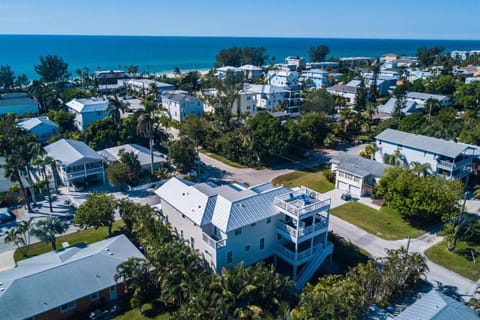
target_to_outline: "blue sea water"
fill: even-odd
[[[0,65],[10,65],[17,76],[25,73],[30,80],[39,77],[34,71],[34,65],[39,63],[39,56],[53,54],[60,56],[69,64],[69,71],[76,77],[75,70],[88,67],[91,72],[98,69],[107,70],[123,68],[127,65],[138,65],[140,71],[153,72],[172,72],[176,66],[181,70],[204,69],[209,69],[213,67],[216,54],[222,49],[234,46],[261,46],[266,48],[266,54],[277,63],[282,62],[285,57],[291,55],[299,55],[308,58],[308,48],[322,44],[327,45],[330,49],[330,55],[339,57],[352,56],[366,56],[377,57],[387,53],[414,55],[419,47],[444,46],[446,52],[454,50],[467,50],[480,49],[480,40],[473,41],[463,40],[423,40],[347,39],[279,38],[227,37],[197,37],[101,36],[38,35],[0,35]]]

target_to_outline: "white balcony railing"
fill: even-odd
[[[443,160],[438,161],[437,166],[437,167],[442,169],[451,171],[465,167],[471,165],[472,162],[472,158],[468,158],[454,163],[454,162]]]
[[[67,178],[70,179],[81,177],[85,177],[96,174],[103,174],[104,172],[103,168],[94,168],[96,169],[80,170],[72,172],[66,173]]]
[[[322,221],[316,223],[316,224],[308,226],[309,227],[299,228],[298,231],[298,238],[308,235],[314,232],[322,230],[328,227],[326,220],[322,219]],[[277,225],[277,229],[285,232],[289,234],[291,238],[296,238],[296,228],[287,224],[283,222],[279,222]]]
[[[322,195],[308,188],[302,186],[300,189],[290,193],[285,194],[275,197],[274,203],[277,207],[286,211],[298,217],[298,216],[318,210],[329,207],[332,199],[323,197]]]
[[[202,237],[203,241],[207,243],[210,247],[214,249],[218,249],[222,248],[226,246],[226,239],[216,240],[209,236],[208,234],[204,233],[203,232]]]

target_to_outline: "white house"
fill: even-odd
[[[262,77],[263,75],[263,69],[259,67],[253,65],[247,64],[248,65],[244,65],[238,68],[238,71],[240,71],[244,73],[245,79],[251,80]]]
[[[242,113],[246,112],[255,113],[260,110],[265,110],[269,111],[278,107],[281,100],[284,101],[288,104],[288,99],[290,92],[288,88],[271,85],[266,85],[244,84],[244,88],[239,91],[240,111]],[[237,113],[237,100],[232,109],[232,113]]]
[[[228,73],[231,73],[232,75],[236,75],[238,71],[239,71],[237,67],[229,66],[225,66],[217,68],[216,69],[215,76],[216,76],[220,79],[225,79]]]
[[[162,105],[167,111],[169,118],[177,121],[182,122],[187,116],[191,115],[198,116],[202,116],[204,107],[203,102],[199,99],[193,96],[182,94],[163,94],[162,97]]]
[[[0,96],[0,115],[8,114],[9,113],[13,113],[18,115],[33,114],[38,114],[39,110],[38,108],[38,104],[25,93],[6,93],[1,95]]]
[[[267,73],[268,80],[268,84],[276,86],[283,87],[295,85],[298,85],[299,78],[298,76],[298,72],[294,71],[280,70],[272,70]]]
[[[331,94],[340,96],[344,97],[349,104],[355,104],[356,98],[356,87],[339,84],[337,84],[326,89]]]
[[[304,83],[311,83],[311,86],[318,88],[324,87],[328,84],[328,80],[329,72],[325,70],[321,69],[309,69],[311,70],[306,70],[302,72],[302,78],[304,79]]]
[[[107,99],[103,98],[84,98],[80,99],[74,99],[66,103],[67,108],[68,107],[69,111],[75,114],[74,124],[81,132],[85,131],[88,126],[95,121],[105,119],[109,113],[108,109],[109,103]]]
[[[380,148],[375,155],[375,159],[383,163],[385,155],[389,155],[400,154],[400,160],[403,164],[408,165],[412,162],[418,162],[422,164],[429,164],[431,169],[429,171],[433,174],[445,176],[448,179],[459,179],[467,183],[472,167],[472,162],[475,155],[476,148],[471,146],[441,139],[408,133],[392,129],[387,129],[375,137],[377,146]]]
[[[284,187],[274,187],[269,183],[248,188],[235,184],[218,186],[212,183],[193,184],[173,177],[155,191],[161,199],[161,207],[163,216],[190,245],[204,256],[214,270],[219,271],[223,268],[242,262],[248,266],[273,256],[277,263],[290,269],[298,288],[302,288],[319,267],[333,251],[333,245],[327,241],[330,207],[330,198],[326,198],[316,192],[304,187],[294,190]]]
[[[68,191],[72,184],[79,182],[102,180],[105,184],[105,178],[104,161],[103,157],[98,154],[84,143],[80,141],[66,139],[62,139],[44,147],[44,149],[48,155],[55,160],[56,163],[55,167],[57,171],[53,173],[56,181],[59,181],[66,186]]]
[[[38,117],[32,118],[18,123],[18,126],[28,131],[39,139],[39,141],[44,142],[48,141],[53,135],[59,134],[59,126],[55,123],[46,117]]]
[[[125,81],[124,84],[134,90],[143,94],[147,91],[152,87],[156,87],[155,88],[158,92],[160,94],[165,91],[171,90],[175,90],[176,89],[175,85],[154,80],[146,79],[132,79]]]
[[[289,56],[285,58],[285,63],[289,69],[295,71],[295,70],[304,69],[306,68],[306,62],[304,58],[299,56]]]
[[[337,189],[349,192],[353,196],[360,197],[373,193],[378,180],[382,177],[385,171],[389,166],[379,162],[343,152],[334,156],[332,160],[332,170],[336,175],[335,185]]]
[[[451,100],[447,96],[427,93],[413,92],[407,92],[405,98],[405,104],[401,111],[406,115],[409,115],[416,112],[420,113],[424,111],[426,107],[426,102],[431,99],[438,101],[441,107],[443,107],[451,105]],[[383,113],[391,116],[396,107],[397,101],[396,97],[392,97],[384,104],[377,107],[378,113]]]
[[[151,166],[151,160],[150,151],[148,148],[135,144],[125,144],[123,145],[117,146],[101,150],[97,152],[100,155],[108,162],[112,163],[119,162],[121,158],[122,153],[126,153],[133,152],[137,157],[143,170],[145,171],[149,171]],[[154,169],[158,169],[160,167],[167,161],[165,155],[157,151],[153,151],[154,165]]]

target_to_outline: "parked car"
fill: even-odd
[[[3,223],[12,221],[16,220],[16,216],[7,208],[6,207],[2,207],[1,209],[0,207],[0,223]]]
[[[352,199],[351,194],[347,192],[348,193],[344,193],[341,195],[341,199],[345,201],[348,201]]]

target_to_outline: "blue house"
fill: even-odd
[[[81,131],[85,131],[88,125],[98,120],[102,120],[107,117],[109,112],[108,107],[109,103],[107,99],[99,98],[86,98],[82,99],[74,99],[65,104],[68,107],[69,111],[75,114],[74,122],[76,127]]]
[[[53,135],[59,134],[59,126],[55,123],[46,117],[35,117],[19,123],[18,122],[18,126],[28,131],[39,139],[39,141],[44,142],[48,141]]]

